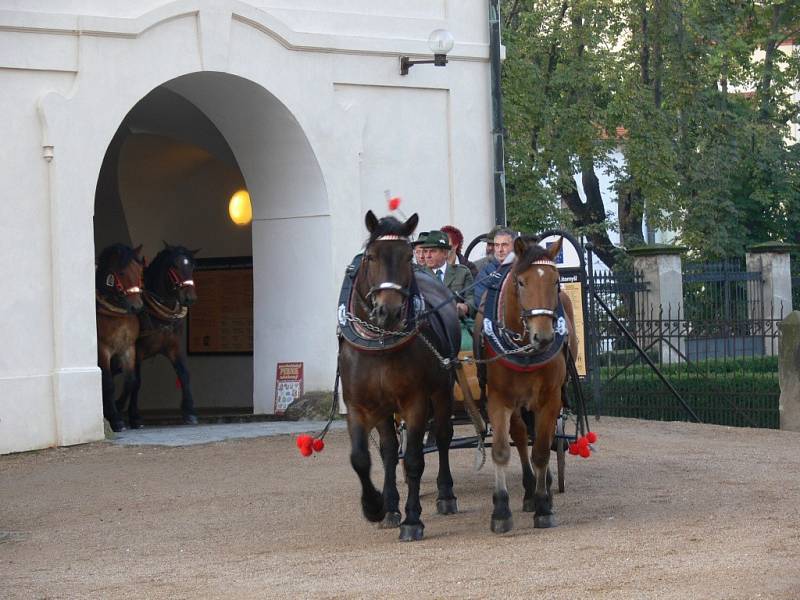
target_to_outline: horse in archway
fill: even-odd
[[[102,375],[103,413],[114,431],[122,431],[125,425],[122,415],[118,412],[113,396],[114,392],[113,373],[122,372],[128,386],[135,376],[135,346],[139,331],[139,321],[137,313],[143,309],[142,286],[143,260],[140,256],[142,245],[134,249],[122,244],[115,244],[103,250],[97,259],[96,272],[96,318],[98,342],[98,362]]]
[[[184,424],[197,424],[184,342],[185,332],[185,320],[189,308],[197,299],[193,278],[195,263],[194,256],[199,250],[190,250],[182,246],[172,246],[164,242],[164,247],[144,270],[144,310],[139,316],[140,329],[136,345],[135,376],[129,383],[117,406],[118,410],[124,410],[125,401],[128,397],[128,421],[131,428],[140,428],[142,423],[138,408],[138,396],[141,384],[141,363],[148,358],[160,354],[166,357],[173,366],[180,384],[182,397],[181,410]]]
[[[370,235],[362,255],[357,256],[346,275],[340,296],[338,313],[340,346],[338,361],[351,443],[350,461],[362,485],[361,504],[365,518],[386,528],[400,526],[400,539],[406,542],[423,538],[424,525],[421,519],[420,482],[424,468],[423,441],[429,416],[433,413],[435,434],[439,457],[437,510],[441,515],[458,512],[449,463],[449,447],[454,432],[451,421],[453,380],[452,371],[445,369],[428,344],[441,356],[452,359],[457,355],[460,342],[460,329],[455,304],[446,288],[432,277],[412,269],[412,251],[409,240],[419,220],[416,213],[403,223],[390,216],[378,220],[370,210],[364,219]],[[396,475],[399,446],[395,423],[395,414],[404,420],[408,431],[404,462],[408,488],[404,519],[401,523]],[[379,431],[384,480],[382,493],[376,490],[370,476],[369,434],[374,427]],[[423,316],[426,307],[441,307]]]
[[[486,296],[485,313],[476,320],[475,333],[480,339],[482,355],[497,359],[487,365],[488,402],[487,409],[493,432],[492,456],[495,467],[495,482],[491,531],[501,534],[512,529],[513,525],[506,482],[506,471],[510,456],[509,434],[517,449],[522,467],[524,491],[523,511],[534,512],[534,527],[543,528],[556,526],[553,509],[549,460],[558,417],[562,406],[562,392],[567,372],[566,343],[573,355],[577,357],[577,341],[574,334],[572,306],[566,294],[559,290],[559,274],[554,260],[561,249],[562,239],[545,251],[533,238],[518,238],[514,244],[515,259],[511,265],[500,269],[497,281]],[[533,414],[535,432],[532,451],[528,454],[528,430],[521,414],[523,408]],[[523,352],[509,353],[517,349]]]

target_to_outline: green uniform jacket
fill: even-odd
[[[461,292],[467,287],[472,285],[474,280],[469,268],[463,265],[457,264],[455,265],[448,265],[445,272],[444,285],[453,292]],[[474,315],[474,296],[473,289],[471,288],[462,294],[465,302],[469,307],[469,316]],[[434,271],[426,266],[425,271],[436,278]]]

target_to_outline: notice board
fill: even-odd
[[[195,270],[193,276],[198,299],[188,312],[188,354],[253,354],[253,302],[252,267],[238,268]]]

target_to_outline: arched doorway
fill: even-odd
[[[329,292],[328,264],[317,256],[327,256],[330,244],[327,194],[319,166],[304,132],[287,108],[262,87],[246,79],[224,73],[204,72],[182,76],[153,89],[130,110],[110,143],[98,180],[94,217],[96,254],[106,245],[117,241],[143,245],[150,258],[163,247],[163,241],[199,249],[200,272],[197,278],[199,300],[194,310],[206,315],[201,322],[221,335],[208,349],[192,337],[191,320],[187,341],[195,404],[201,415],[275,412],[275,372],[277,362],[302,361],[313,354],[313,320],[297,318],[297,310],[313,311],[313,296]],[[144,415],[163,416],[177,415],[180,401],[174,375],[167,360],[155,359],[145,363],[140,404]],[[243,226],[232,224],[227,213],[228,199],[237,189],[248,189],[253,203],[253,224]],[[214,293],[203,294],[203,282],[214,282]],[[251,340],[249,349],[242,346],[242,338]],[[253,307],[248,320],[245,315],[247,307]],[[239,313],[230,318],[231,306]]]

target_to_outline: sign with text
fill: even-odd
[[[188,354],[251,354],[253,350],[253,293],[252,268],[197,270],[193,274],[198,300],[189,311],[188,320]]]
[[[301,397],[303,393],[303,362],[287,362],[285,363],[277,363],[276,374],[275,405],[275,414],[283,414],[288,406],[293,402]]]
[[[584,321],[583,300],[582,285],[580,281],[566,282],[562,279],[561,286],[562,291],[568,296],[572,304],[574,313],[574,328],[578,343],[578,354],[575,358],[575,364],[577,372],[581,377],[586,376],[585,343],[584,333],[585,329]]]

